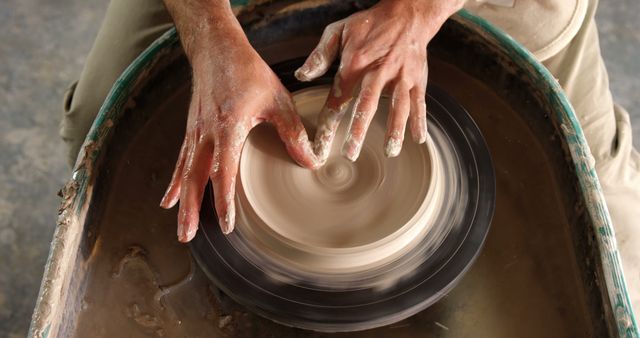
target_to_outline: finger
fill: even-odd
[[[335,137],[336,131],[345,113],[352,96],[353,89],[353,85],[343,80],[339,72],[334,78],[334,83],[329,93],[324,106],[321,111],[318,117],[317,128],[314,140],[314,152],[317,156],[320,164],[324,164],[328,158],[333,141]]]
[[[426,116],[427,112],[425,98],[426,100],[426,89],[428,81],[428,65],[426,59],[423,66],[424,68],[421,77],[417,82],[419,85],[411,89],[410,94],[411,107],[410,118],[410,128],[413,140],[419,144],[426,142],[427,134],[427,121]]]
[[[209,175],[213,186],[215,205],[219,224],[223,233],[228,234],[233,231],[235,224],[235,185],[241,151],[249,131],[249,126],[238,122],[235,126],[226,130],[221,130],[217,135],[215,143],[215,149],[213,163],[210,169]]]
[[[410,91],[410,101],[411,109],[409,121],[410,125],[410,128],[413,140],[419,144],[426,142],[427,134],[427,121],[426,117],[427,113],[425,98],[425,93],[423,88],[415,87]]]
[[[213,148],[213,143],[206,140],[197,143],[193,142],[190,147],[186,149],[187,153],[183,171],[180,195],[180,202],[178,220],[178,239],[182,242],[188,242],[195,236],[199,222],[199,216],[200,208],[205,187],[207,183],[209,170],[211,164]]]
[[[395,87],[392,94],[390,105],[390,112],[387,123],[387,131],[384,149],[386,157],[394,157],[398,156],[401,150],[404,137],[407,120],[409,115],[410,107],[409,91],[408,86],[401,82],[399,82]]]
[[[381,93],[386,81],[382,77],[380,72],[366,74],[363,79],[358,97],[354,107],[349,128],[345,142],[342,149],[343,155],[353,162],[358,158],[367,130],[376,111]]]
[[[342,32],[344,25],[340,20],[326,27],[318,44],[306,60],[305,62],[295,73],[296,78],[301,81],[311,81],[326,73],[338,54]]]
[[[172,177],[164,195],[160,203],[160,206],[165,209],[169,209],[173,207],[177,202],[179,200],[181,183],[182,173],[186,159],[186,150],[189,146],[189,138],[185,137],[179,153],[175,168]]]
[[[312,169],[319,167],[320,163],[314,152],[306,130],[292,102],[289,102],[268,117],[268,122],[274,125],[290,156],[300,165],[307,168]]]

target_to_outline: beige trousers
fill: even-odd
[[[66,91],[64,99],[64,115],[60,125],[60,134],[68,147],[68,161],[73,166],[82,144],[103,102],[115,81],[129,64],[146,48],[163,33],[174,25],[161,0],[112,0],[109,5],[104,20],[93,45],[88,55],[79,80],[71,85]]]
[[[545,59],[544,64],[558,80],[574,107],[596,162],[596,168],[612,218],[635,312],[640,314],[640,155],[633,149],[631,127],[628,113],[622,108],[614,104],[609,88],[608,77],[600,51],[594,16],[597,1],[590,1],[585,18],[575,36],[556,54]],[[172,25],[171,20],[166,12],[161,0],[112,0],[95,42],[89,54],[79,81],[70,87],[65,96],[64,115],[60,131],[69,148],[69,161],[73,164],[88,131],[102,103],[115,80],[140,52]],[[514,36],[523,35],[523,32],[508,32]]]

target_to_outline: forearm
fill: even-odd
[[[206,59],[211,57],[218,52],[240,49],[244,47],[251,47],[240,25],[232,11],[229,1],[219,0],[164,0],[167,9],[173,19],[181,39],[182,44],[186,54],[192,63],[201,56]]]
[[[462,8],[467,0],[381,0],[379,4],[388,8],[388,15],[392,18],[402,17],[406,19],[407,15],[417,17],[421,23],[428,27],[428,37],[435,35],[443,23],[452,15]]]

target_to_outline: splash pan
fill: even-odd
[[[350,120],[341,121],[329,160],[323,167],[314,171],[299,167],[289,158],[275,131],[267,126],[253,130],[242,152],[237,197],[238,213],[236,230],[230,235],[224,236],[219,229],[213,205],[212,189],[208,188],[201,214],[201,229],[192,244],[192,252],[203,269],[215,284],[243,305],[268,318],[287,325],[322,331],[350,331],[372,328],[399,321],[433,304],[448,291],[468,268],[478,253],[489,228],[495,201],[495,178],[489,153],[479,130],[469,115],[452,97],[436,86],[429,86],[427,97],[429,136],[425,144],[417,145],[407,134],[401,155],[390,160],[384,156],[383,147],[389,100],[382,98],[358,160],[352,163],[339,154]],[[303,60],[293,60],[272,67],[292,92],[297,108],[310,130],[328,94],[331,74],[312,83],[300,84],[291,74]]]

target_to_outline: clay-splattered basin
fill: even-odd
[[[395,325],[350,335],[362,337],[422,337],[426,336],[477,337],[638,337],[621,270],[610,220],[581,129],[568,102],[554,78],[520,46],[482,20],[462,12],[447,23],[429,47],[431,81],[448,91],[470,112],[487,140],[496,170],[498,196],[494,220],[484,248],[475,265],[449,294],[430,308]],[[165,212],[157,206],[172,169],[183,134],[189,90],[189,70],[173,29],[148,48],[123,74],[115,84],[87,138],[71,179],[65,188],[62,208],[29,334],[36,337],[137,336],[319,336],[315,333],[288,328],[252,315],[219,293],[193,264],[187,248],[175,241],[175,211]],[[307,55],[326,24],[357,10],[353,5],[316,1],[312,7],[262,7],[241,19],[254,46],[270,64]]]

